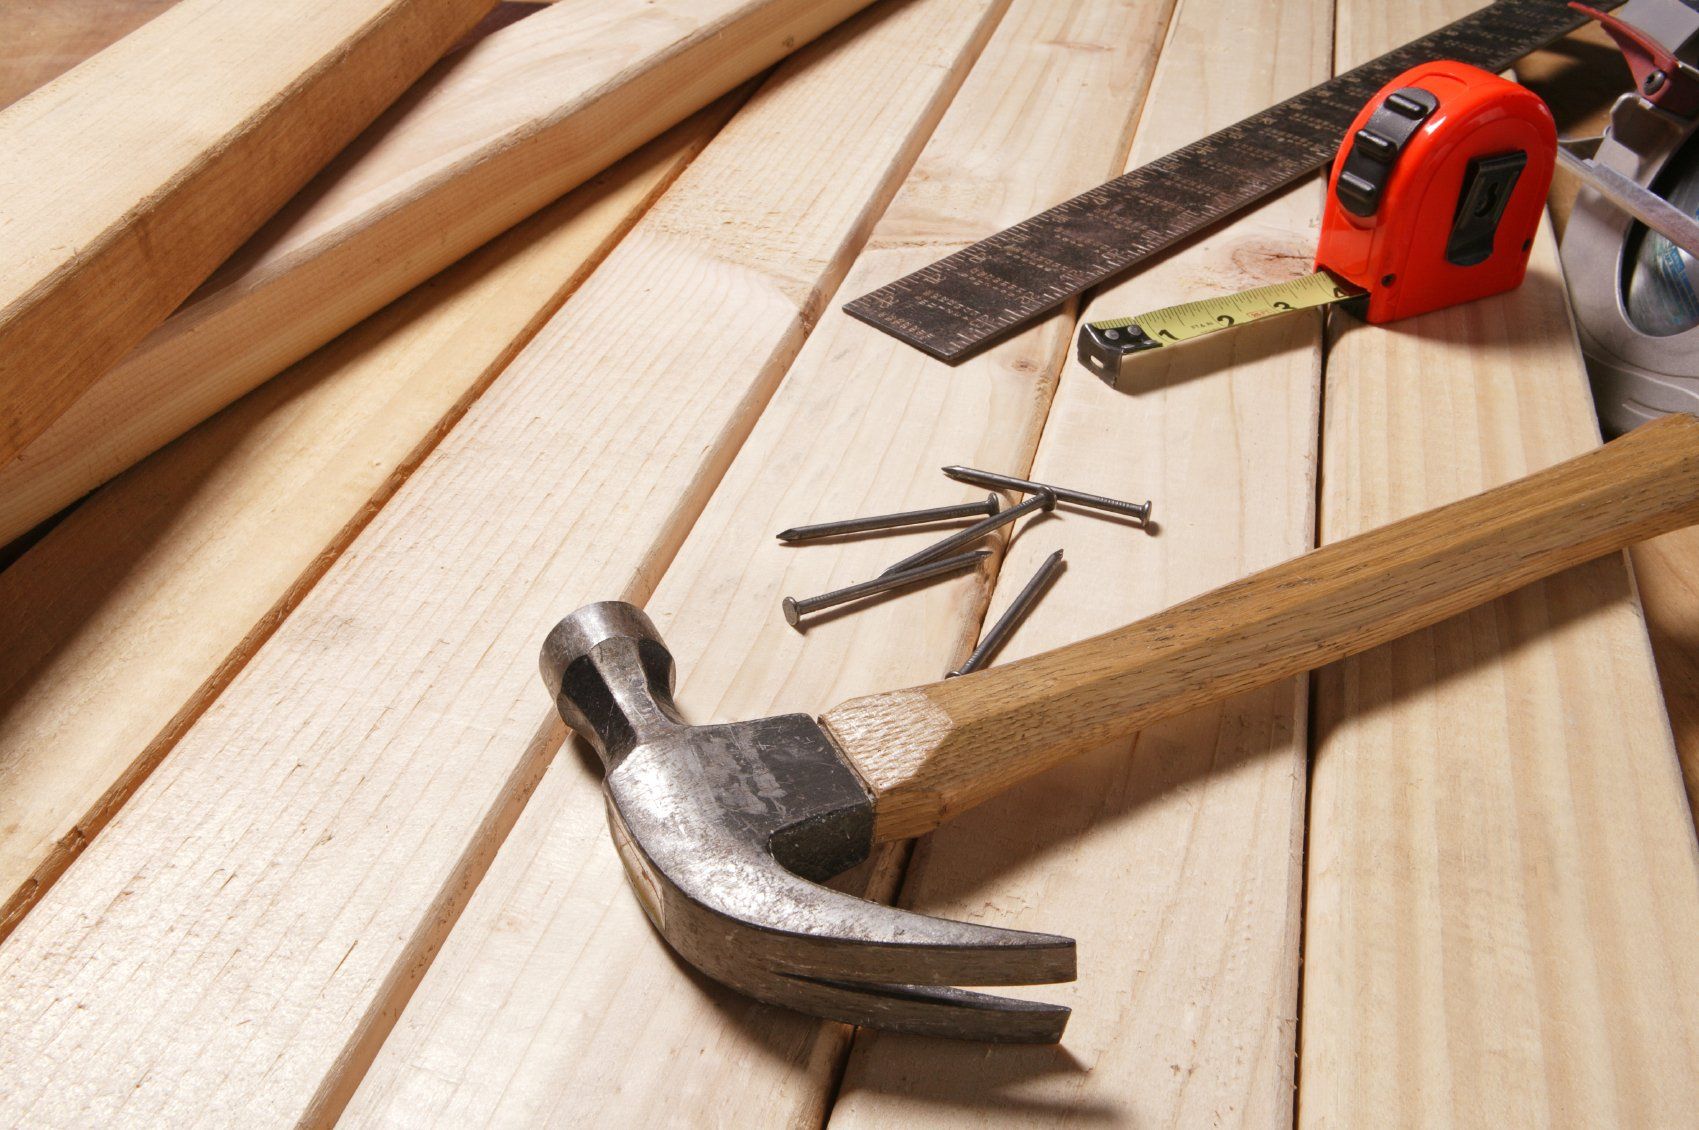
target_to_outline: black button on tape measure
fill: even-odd
[[[1497,72],[1587,21],[1559,0],[1500,0],[1469,16],[1016,225],[845,305],[846,312],[941,360],[955,362],[1068,299],[1240,211],[1264,197],[1326,166],[1338,151],[1339,139],[1368,99],[1394,77],[1418,63],[1449,58]]]

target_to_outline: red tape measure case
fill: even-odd
[[[1517,84],[1461,62],[1437,61],[1414,67],[1387,84],[1354,120],[1331,170],[1316,264],[1368,291],[1366,320],[1383,323],[1513,289],[1522,282],[1532,241],[1542,216],[1555,160],[1556,132],[1551,113],[1540,98]]]

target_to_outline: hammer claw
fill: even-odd
[[[804,1001],[808,1011],[847,1023],[914,1035],[985,1042],[1051,1044],[1059,1042],[1071,1011],[1066,1006],[1001,997],[953,988],[898,984],[838,982],[795,977],[796,993],[787,999],[791,1008]]]

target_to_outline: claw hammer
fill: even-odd
[[[916,836],[1048,767],[1170,716],[1345,658],[1509,593],[1527,583],[1699,520],[1699,418],[1677,413],[1648,423],[1603,447],[1515,482],[1310,552],[1103,635],[963,678],[851,699],[817,718],[801,714],[701,727],[684,722],[672,698],[674,660],[642,611],[619,601],[588,605],[556,625],[542,648],[542,674],[564,720],[595,746],[607,769],[604,785],[614,843],[648,916],[670,946],[709,975],[760,1000],[850,1023],[928,1035],[1005,1042],[1055,1042],[1070,1010],[953,988],[1072,980],[1076,954],[1069,938],[949,921],[853,898],[818,884],[864,859],[875,843]]]

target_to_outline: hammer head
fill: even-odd
[[[787,715],[731,724],[695,726],[683,721],[673,701],[674,662],[647,615],[629,603],[605,602],[583,608],[558,624],[543,645],[541,672],[564,721],[594,745],[606,768],[604,787],[615,845],[648,918],[672,947],[709,976],[763,1001],[847,1023],[934,1036],[1004,1042],[1056,1042],[1070,1012],[1065,1007],[989,996],[946,986],[1044,983],[1074,978],[1074,942],[1069,938],[988,927],[920,915],[842,894],[818,884],[864,860],[872,849],[873,801],[854,769],[812,716]]]

